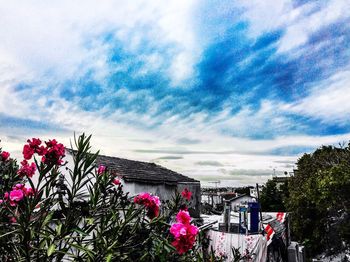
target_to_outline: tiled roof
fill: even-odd
[[[147,162],[143,162],[125,159],[114,157],[99,155],[96,161],[97,165],[105,165],[110,171],[114,172],[123,177],[124,180],[128,182],[138,182],[152,184],[160,184],[175,185],[179,182],[200,182],[196,180],[180,174],[156,164]]]

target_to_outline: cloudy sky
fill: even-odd
[[[19,156],[24,141],[30,137],[56,138],[68,145],[74,133],[92,133],[94,149],[100,149],[103,154],[155,162],[182,173],[206,181],[221,180],[236,184],[246,184],[265,181],[274,172],[291,171],[295,162],[302,153],[309,152],[324,144],[335,144],[350,140],[350,25],[349,0],[309,1],[298,0],[202,1],[191,0],[143,1],[64,1],[0,1],[0,127],[1,147]]]

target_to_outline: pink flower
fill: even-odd
[[[7,161],[10,155],[10,153],[5,151],[4,150],[1,154],[2,161]]]
[[[36,167],[35,163],[31,163],[30,166],[26,160],[23,160],[21,163],[22,166],[21,167],[17,172],[17,174],[21,177],[22,177],[26,176],[31,178],[35,173],[36,169]]]
[[[31,146],[27,144],[25,145],[24,145],[23,149],[23,153],[22,151],[24,159],[29,160],[30,160],[35,152],[33,148],[31,147],[29,147]]]
[[[14,190],[23,189],[24,188],[24,184],[19,184],[19,183],[15,185],[12,189]]]
[[[18,189],[14,190],[12,190],[9,195],[10,201],[11,206],[14,206],[15,205],[23,199],[24,195],[22,190]]]
[[[193,192],[191,192],[186,188],[182,191],[181,195],[186,199],[189,201],[191,199],[192,193]]]
[[[177,215],[176,217],[176,221],[179,223],[186,224],[190,224],[191,218],[188,211],[180,210]]]
[[[181,235],[182,234],[186,233],[185,225],[181,223],[176,223],[172,224],[172,225],[170,229],[170,233],[176,238],[179,238]]]
[[[120,185],[121,183],[119,179],[114,179],[112,183],[116,185]]]
[[[196,235],[197,235],[199,231],[197,227],[189,224],[176,223],[172,225],[170,229],[170,233],[174,236],[174,240],[172,244],[177,250],[179,254],[182,254],[186,252],[192,248],[194,244],[196,239]]]
[[[99,165],[97,172],[97,174],[101,175],[103,173],[106,171],[106,166],[102,165]]]
[[[29,197],[34,195],[35,194],[35,190],[33,188],[29,187],[28,188],[23,184],[15,184],[17,185],[13,186],[12,191],[11,190],[9,194],[7,191],[4,195],[4,200],[8,201],[9,200],[11,206],[15,206],[25,197]]]
[[[147,212],[147,216],[152,219],[155,217],[157,217],[159,214],[159,208],[161,203],[160,202],[159,197],[155,196],[150,195],[152,194],[146,193],[141,193],[134,198],[134,203],[138,204],[143,205],[146,207]]]
[[[190,224],[191,217],[190,216],[188,212],[183,210],[180,210],[177,215],[176,219],[178,223],[174,223],[171,227],[170,229],[170,233],[174,236],[174,240],[172,244],[177,250],[179,254],[182,254],[186,252],[192,248],[194,244],[196,239],[196,235],[197,235],[199,231],[197,227],[193,225]]]

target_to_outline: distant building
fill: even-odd
[[[231,210],[237,211],[239,210],[239,206],[246,205],[249,203],[247,202],[254,202],[257,200],[253,197],[248,195],[246,195],[242,194],[244,195],[239,195],[234,197],[230,199],[225,199],[228,200],[229,200],[231,204]]]

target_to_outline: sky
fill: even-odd
[[[292,171],[298,158],[304,153],[309,153],[322,145],[348,143],[350,136],[350,23],[349,0],[274,0],[198,1],[194,0],[102,1],[68,1],[10,1],[0,0],[0,146],[19,158],[23,145],[28,138],[37,137],[44,139],[55,138],[69,147],[74,134],[92,134],[93,150],[100,150],[101,154],[153,162],[200,180],[205,184],[219,180],[224,185],[245,185],[264,182],[274,173],[279,174]]]

